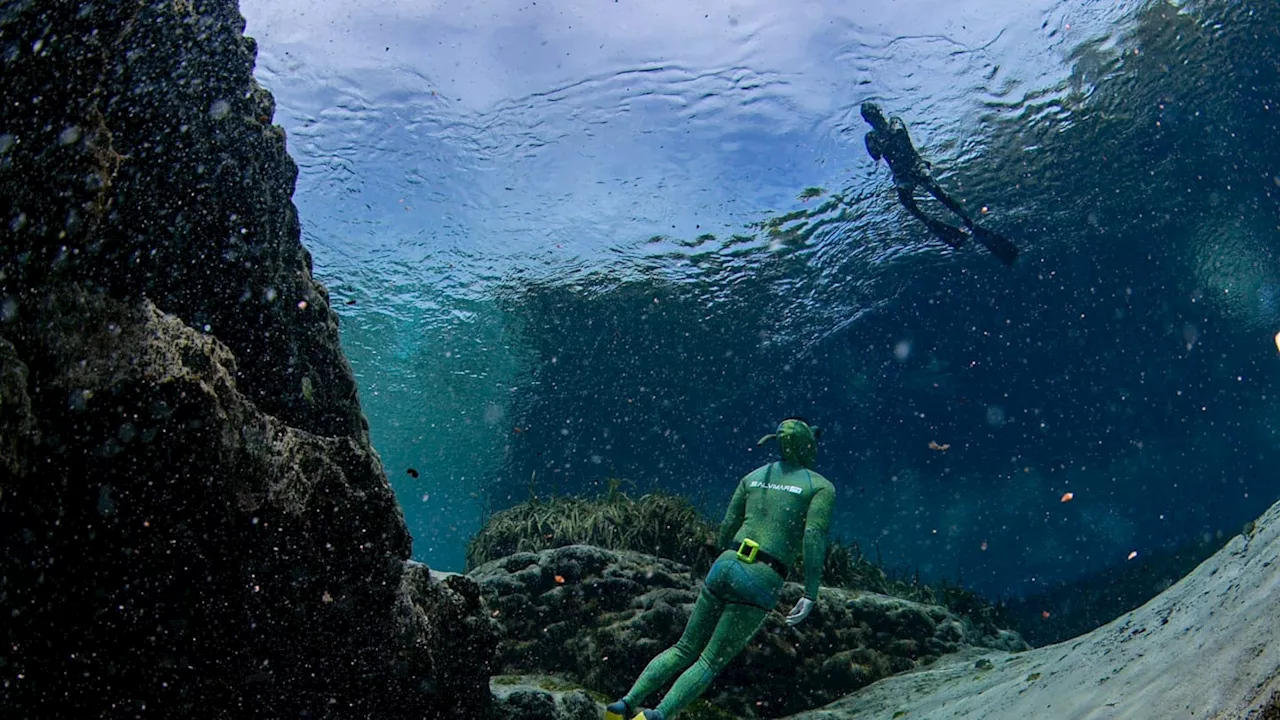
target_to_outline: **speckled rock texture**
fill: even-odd
[[[497,636],[474,582],[438,580],[408,560],[411,541],[366,427],[324,288],[314,281],[291,197],[296,172],[281,129],[271,124],[273,99],[251,78],[255,50],[233,0],[120,0],[109,2],[14,0],[0,6],[0,462],[0,717],[482,718],[493,703],[486,678]]]
[[[22,345],[11,325],[30,316],[45,287],[68,281],[118,297],[147,297],[161,310],[217,337],[236,355],[238,387],[262,410],[293,426],[321,435],[363,436],[366,431],[350,369],[337,342],[337,323],[324,288],[311,279],[310,256],[301,244],[299,219],[291,199],[298,169],[287,153],[283,129],[271,124],[275,101],[251,77],[257,44],[242,35],[244,24],[234,0],[120,0],[113,2],[22,1],[4,2],[0,16],[0,203],[0,316],[14,345]]]
[[[701,578],[679,563],[638,553],[575,545],[532,553],[521,553],[480,566],[467,574],[481,586],[494,618],[504,627],[498,662],[498,672],[541,672],[561,676],[616,697],[625,692],[648,661],[679,638],[701,585]],[[823,588],[817,608],[805,622],[791,629],[784,624],[784,614],[802,593],[802,586],[788,582],[781,602],[747,650],[716,680],[706,699],[737,717],[775,717],[823,705],[888,675],[927,665],[944,654],[975,647],[1021,650],[1027,647],[1015,633],[982,634],[968,621],[943,608],[870,593]]]
[[[7,457],[0,481],[0,532],[5,549],[0,609],[10,621],[0,630],[5,678],[0,701],[23,716],[53,716],[72,707],[102,717],[143,713],[282,717],[474,717],[489,705],[487,676],[496,636],[480,604],[479,588],[464,578],[436,583],[422,567],[406,562],[410,539],[377,457],[359,438],[311,435],[261,412],[235,388],[235,359],[224,345],[143,301],[131,304],[68,288],[44,299],[32,316],[34,339],[22,360],[0,350],[4,427],[26,428],[16,462]]]

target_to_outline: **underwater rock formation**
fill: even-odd
[[[499,672],[555,674],[619,697],[652,658],[679,638],[700,587],[701,578],[680,563],[631,551],[611,551],[583,544],[518,554],[481,565],[467,574],[483,588],[488,606],[504,629],[497,663]],[[868,592],[824,588],[815,611],[802,625],[788,629],[780,612],[771,615],[758,636],[716,681],[706,699],[736,717],[774,717],[822,705],[888,675],[929,664],[942,655],[973,647],[1019,650],[1027,647],[1016,634],[1004,631],[984,635],[972,622],[940,607]],[[787,584],[779,608],[786,609],[803,594],[800,584]]]
[[[406,561],[410,540],[377,456],[357,437],[321,437],[290,427],[260,411],[235,388],[235,359],[224,345],[145,302],[123,302],[68,287],[51,294],[33,313],[28,351],[22,360],[3,352],[4,428],[21,428],[19,453],[5,458],[0,515],[5,551],[0,609],[13,621],[4,625],[5,707],[17,709],[71,707],[132,714],[145,708],[177,714],[198,710],[225,715],[326,717],[337,704],[345,713],[417,718],[425,708],[464,718],[488,704],[485,661],[494,643],[475,588],[463,580],[437,584]]]
[[[493,717],[505,720],[598,720],[601,714],[600,704],[608,701],[601,697],[594,697],[586,691],[560,679],[548,676],[530,676],[506,675],[493,677],[490,684],[494,695]]]
[[[271,125],[272,99],[252,78],[255,44],[245,37],[235,0],[130,0],[90,3],[26,0],[0,8],[0,13],[0,383],[0,543],[0,703],[6,717],[189,715],[220,717],[481,717],[490,703],[487,666],[496,638],[474,583],[433,580],[423,568],[407,563],[411,540],[365,424],[325,290],[313,280],[291,197],[296,172],[280,129]]]
[[[796,719],[881,720],[904,718],[1004,720],[1045,717],[1167,718],[1227,718],[1251,720],[1280,717],[1280,576],[1280,506],[1278,502],[1246,530],[1181,580],[1144,605],[1091,632],[1068,641],[1017,654],[993,653],[960,655],[921,670],[885,679],[822,709],[795,715]]]
[[[244,23],[234,0],[127,0],[123,2],[56,2],[46,0],[6,3],[0,14],[0,96],[7,99],[0,108],[0,299],[6,335],[31,312],[44,287],[67,281],[102,290],[115,297],[147,297],[160,309],[218,337],[236,355],[239,389],[264,411],[293,426],[323,435],[363,435],[366,431],[350,369],[337,343],[336,320],[323,287],[311,280],[310,256],[300,243],[300,224],[291,199],[298,169],[286,152],[284,130],[271,124],[275,101],[252,78],[257,44],[242,35]]]

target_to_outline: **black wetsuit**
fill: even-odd
[[[966,238],[966,233],[960,228],[930,217],[922,211],[915,200],[914,193],[918,188],[926,191],[959,217],[966,228],[1005,264],[1011,264],[1019,252],[1009,241],[995,233],[977,226],[961,204],[949,196],[932,176],[931,165],[920,156],[911,140],[904,122],[896,115],[888,121],[887,128],[870,130],[865,137],[866,150],[876,160],[884,159],[892,171],[899,201],[914,216],[926,225],[935,236],[953,248],[961,248]]]

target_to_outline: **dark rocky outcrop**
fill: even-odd
[[[481,566],[467,574],[479,584],[504,631],[497,666],[502,673],[539,672],[561,676],[614,696],[623,694],[652,657],[679,639],[702,579],[680,563],[633,552],[578,545],[513,555]],[[759,635],[716,681],[706,699],[736,717],[775,717],[823,705],[886,676],[930,664],[942,655],[976,647],[1021,650],[1028,646],[1015,634],[1003,631],[985,634],[970,621],[941,607],[873,593],[824,588],[816,610],[802,625],[788,629],[780,612],[771,614]],[[778,609],[788,609],[803,593],[799,584],[788,583]]]
[[[291,197],[296,169],[286,153],[283,131],[271,125],[272,99],[251,77],[254,53],[233,0],[131,0],[84,2],[20,0],[0,5],[0,447],[0,713],[7,717],[182,717],[481,717],[490,705],[487,666],[496,638],[474,582],[433,580],[425,568],[408,563],[410,538],[367,431],[324,288],[313,280]]]
[[[0,12],[0,98],[0,282],[0,300],[7,336],[21,347],[12,326],[31,315],[44,287],[67,281],[98,289],[117,297],[149,297],[158,308],[218,337],[236,355],[239,388],[263,410],[294,426],[322,435],[362,435],[366,432],[351,372],[337,342],[336,323],[325,290],[311,279],[309,253],[301,246],[299,220],[291,199],[298,169],[286,152],[284,131],[271,123],[275,102],[251,77],[257,45],[242,35],[244,23],[233,0],[120,0],[116,2],[25,1],[5,3]]]
[[[66,288],[47,297],[32,316],[33,343],[24,362],[4,352],[4,426],[22,428],[17,462],[6,456],[0,524],[6,554],[3,566],[3,659],[10,681],[4,688],[5,705],[41,716],[63,707],[96,709],[106,715],[130,715],[143,709],[220,715],[381,717],[468,716],[487,705],[486,663],[494,641],[473,583],[433,583],[420,566],[406,565],[410,538],[376,455],[358,438],[316,436],[262,413],[235,388],[235,359],[225,346],[145,302],[128,303]]]

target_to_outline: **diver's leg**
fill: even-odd
[[[958,202],[952,199],[931,177],[925,185],[929,192],[949,209],[959,216],[976,239],[1006,265],[1012,265],[1018,255],[1018,249],[1006,238],[995,232],[977,225]]]
[[[678,679],[657,708],[665,719],[669,720],[695,700],[704,692],[719,672],[742,651],[761,626],[769,611],[760,607],[737,603],[727,603],[708,643],[696,661]]]
[[[649,663],[622,700],[631,708],[637,708],[648,696],[671,680],[677,673],[689,667],[708,642],[717,626],[726,604],[710,592],[704,584],[683,634],[677,643],[660,654]],[[717,570],[713,566],[712,573]]]
[[[922,183],[927,191],[947,208],[960,217],[965,226],[972,228],[974,223],[962,205],[943,190],[936,180],[930,177],[926,182]]]
[[[947,224],[926,215],[918,206],[910,188],[900,186],[897,190],[900,202],[910,213],[926,225],[933,234],[949,246],[957,249],[963,246],[965,235],[961,229]]]

